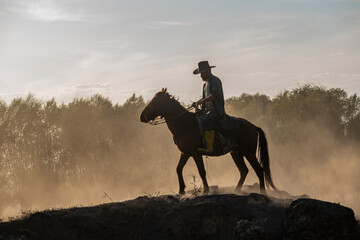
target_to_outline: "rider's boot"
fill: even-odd
[[[204,134],[204,138],[205,142],[203,147],[202,148],[198,148],[198,152],[199,151],[203,153],[212,153],[214,149],[215,131],[213,130],[206,130]]]

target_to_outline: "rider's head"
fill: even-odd
[[[203,72],[201,72],[201,78],[204,80],[202,81],[206,81],[210,78],[211,74],[211,69],[209,69]]]

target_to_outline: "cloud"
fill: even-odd
[[[336,57],[340,57],[344,55],[344,53],[340,51],[332,53],[330,53],[325,56],[333,58]]]
[[[77,84],[69,88],[65,88],[65,90],[69,90],[76,91],[80,90],[81,91],[89,91],[87,90],[94,91],[94,89],[96,93],[96,90],[108,90],[111,86],[111,84],[109,83],[84,83],[82,84]]]
[[[52,22],[55,21],[72,21],[70,22],[79,21],[85,21],[84,15],[79,14],[75,14],[67,12],[58,4],[53,0],[35,0],[31,1],[22,1],[18,2],[15,6],[9,8],[11,12],[16,12],[22,14],[26,18],[35,20]]]
[[[153,23],[155,24],[169,26],[187,26],[190,24],[185,22],[171,21],[154,21]]]
[[[80,97],[92,95],[98,93],[103,94],[111,92],[112,87],[111,83],[107,82],[103,83],[104,82],[92,82],[94,83],[88,82],[90,83],[84,83],[76,84],[64,87],[59,87],[57,90],[57,95],[61,98],[63,98],[63,96],[75,96]]]
[[[39,93],[39,96],[43,96],[45,99],[49,99],[53,97],[58,101],[61,102],[67,103],[72,101],[74,97],[80,98],[85,97],[89,97],[95,94],[100,94],[104,96],[108,96],[112,94],[113,88],[112,84],[109,82],[85,82],[87,83],[82,83],[60,87],[56,88],[55,91],[51,92],[48,91],[43,93]],[[38,96],[38,94],[35,95]]]
[[[173,27],[183,27],[191,25],[191,24],[187,22],[175,21],[150,21],[146,26],[147,29],[151,29],[156,30],[165,29]]]
[[[104,62],[108,61],[109,55],[104,52],[95,51],[91,51],[87,52],[79,52],[80,55],[84,55],[78,64],[79,67],[85,69],[90,68],[97,67],[100,65],[104,64]]]
[[[25,91],[17,91],[5,93],[0,93],[0,100],[4,100],[5,102],[10,103],[13,99],[18,98],[24,98],[30,93],[34,94],[36,98],[40,99],[44,101],[48,100],[54,97],[58,101],[67,103],[73,100],[74,97],[89,97],[97,93],[107,96],[112,94],[112,84],[108,82],[94,82],[92,83],[84,83],[71,85],[67,86],[41,90],[32,90],[27,92]]]

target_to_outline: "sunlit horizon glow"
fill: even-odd
[[[212,72],[223,81],[225,97],[238,96],[244,93],[263,93],[272,97],[285,89],[291,89],[305,83],[319,84],[329,88],[339,87],[351,94],[360,93],[360,1],[336,1],[332,0],[312,1],[236,1],[167,1],[163,0],[145,1],[100,1],[18,0],[0,0],[0,79],[1,83],[0,98],[8,102],[17,97],[24,97],[30,93],[44,100],[54,98],[60,102],[69,102],[75,97],[88,97],[97,93],[109,97],[112,101],[122,103],[133,93],[149,99],[164,86],[184,103],[200,98],[202,82],[199,76],[194,76],[192,72],[200,60],[209,60],[210,64],[218,66]]]

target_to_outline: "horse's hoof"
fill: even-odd
[[[185,195],[185,191],[184,190],[180,190],[179,193],[181,195]]]
[[[206,194],[210,193],[209,192],[209,187],[204,187],[203,193]]]

